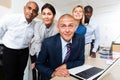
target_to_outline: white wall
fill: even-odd
[[[8,14],[12,12],[11,9],[1,6],[0,7],[0,17],[6,14]]]
[[[99,22],[100,32],[100,36],[101,40],[100,41],[100,45],[105,46],[110,46],[112,41],[118,40],[118,37],[120,39],[120,9],[119,11],[120,7],[120,3],[119,3],[114,6],[110,5],[112,6],[103,7],[95,10],[95,14],[98,24]],[[120,43],[120,40],[119,41],[118,43]]]
[[[11,8],[14,14],[15,13],[19,13],[23,12],[23,9],[27,1],[28,2],[30,0],[12,0],[12,4]]]

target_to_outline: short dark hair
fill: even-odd
[[[84,10],[87,11],[89,9],[92,13],[93,11],[93,10],[92,6],[88,5],[84,7]]]
[[[56,13],[55,9],[51,4],[47,3],[46,3],[42,6],[41,11],[42,13],[43,9],[47,8],[51,10],[54,16]]]
[[[39,8],[38,4],[34,1],[31,1],[27,2],[25,6],[29,4],[30,3],[34,3],[37,7],[36,6],[37,10],[37,14],[39,12]]]

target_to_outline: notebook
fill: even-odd
[[[108,68],[104,69],[100,68],[85,64],[82,66],[77,67],[70,69],[69,70],[69,71],[71,75],[72,76],[78,78],[80,80],[99,80],[103,78],[112,68],[115,64],[117,64],[120,59],[120,58],[116,59]]]

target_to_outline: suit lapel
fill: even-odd
[[[57,55],[56,53],[56,60],[59,61],[57,62],[61,64],[62,62],[62,48],[60,36],[59,34],[57,37],[56,43],[57,41],[56,47],[56,51]]]
[[[79,40],[76,40],[76,36],[74,34],[74,37],[72,39],[72,45],[71,50],[71,54],[68,60],[73,59],[74,59],[76,51],[78,50],[76,50],[78,43],[77,41]]]

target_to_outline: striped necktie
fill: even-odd
[[[67,52],[63,63],[66,63],[71,53],[71,43],[67,43],[69,44],[66,44],[67,48]]]

